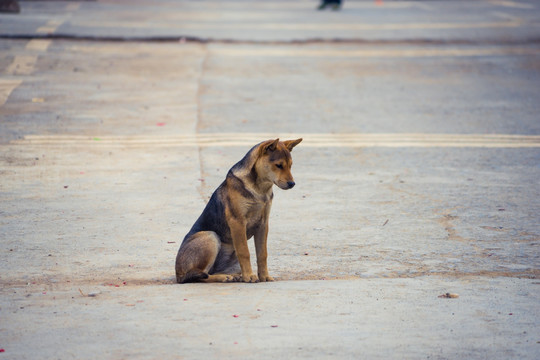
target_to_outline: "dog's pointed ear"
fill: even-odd
[[[300,138],[299,139],[293,140],[288,140],[283,142],[283,143],[288,150],[290,151],[304,139]]]
[[[262,155],[268,152],[275,151],[279,142],[279,137],[278,139],[272,140],[268,140],[262,143],[259,149],[260,153],[260,155]]]

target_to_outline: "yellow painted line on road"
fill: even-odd
[[[540,147],[540,135],[473,134],[364,134],[360,133],[346,134],[283,134],[261,133],[221,133],[217,134],[182,135],[172,136],[90,136],[60,135],[30,135],[21,140],[14,141],[14,143],[23,145],[64,146],[77,146],[134,147],[217,147],[252,146],[262,141],[275,138],[286,139],[304,138],[302,146],[311,147],[435,147],[472,148],[535,148]]]
[[[55,32],[57,28],[56,26],[41,26],[43,27],[39,27],[36,31],[37,34],[51,34]]]
[[[522,9],[535,9],[534,5],[526,3],[519,3],[514,1],[502,0],[490,0],[489,2],[494,5],[498,5],[506,7]]]
[[[18,87],[22,82],[22,80],[14,79],[4,79],[0,78],[0,107],[5,104],[8,98],[14,89]]]
[[[497,11],[492,11],[494,12],[490,13],[496,17],[508,20],[515,22],[521,22],[523,21],[522,18],[509,14],[503,12]]]
[[[5,74],[10,75],[29,75],[35,70],[35,66],[37,62],[37,55],[17,55],[9,66],[5,69]],[[41,52],[46,52],[52,41],[48,39],[33,39],[28,42],[25,47],[26,50]]]
[[[53,40],[48,39],[32,39],[26,44],[25,49],[28,50],[46,52],[52,41]]]
[[[57,19],[52,19],[47,22],[45,26],[39,27],[36,31],[36,33],[41,34],[51,34],[55,32],[59,25],[60,26],[64,21],[65,20]]]
[[[69,12],[75,11],[79,9],[81,5],[81,3],[70,3],[66,5],[65,10]]]
[[[515,55],[540,55],[540,48],[526,47],[502,47],[480,48],[425,48],[421,47],[417,48],[388,49],[329,49],[303,48],[296,47],[292,48],[277,47],[271,48],[265,47],[235,48],[219,47],[210,47],[211,53],[218,55],[236,57],[331,57],[354,58],[374,58],[383,57],[398,58],[427,57],[463,57],[486,56]]]
[[[9,75],[28,75],[32,73],[34,69],[35,65],[37,61],[37,57],[32,55],[16,55],[12,63],[6,68],[5,73]]]
[[[10,77],[0,77],[0,107],[6,103],[13,90],[22,84],[23,80],[21,79],[12,78],[11,76],[21,76],[30,75],[35,70],[35,66],[37,62],[37,55],[16,55],[11,64],[5,69],[4,74]],[[26,44],[25,49],[30,52],[46,52],[52,41],[48,39],[32,39]]]

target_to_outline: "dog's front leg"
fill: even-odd
[[[229,220],[229,225],[233,242],[233,245],[241,268],[242,276],[242,282],[248,282],[253,283],[259,281],[257,275],[254,274],[251,266],[250,259],[249,249],[247,244],[246,229],[246,224],[235,220]]]
[[[269,275],[267,267],[267,246],[268,226],[268,222],[263,223],[257,230],[254,235],[254,239],[256,251],[258,272],[259,281],[263,282],[270,281],[274,281],[274,279]]]

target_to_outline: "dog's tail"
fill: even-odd
[[[186,273],[182,276],[177,275],[177,282],[181,284],[192,282],[196,282],[200,280],[206,279],[210,276],[209,275],[203,271],[196,269],[191,269]]]

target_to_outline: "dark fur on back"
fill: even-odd
[[[235,170],[242,169],[246,167],[252,154],[259,145],[259,144],[251,149],[247,154],[228,171],[226,178],[214,192],[202,213],[185,237],[183,242],[195,233],[202,231],[213,231],[220,237],[222,242],[232,244],[232,241],[229,228],[226,221],[224,202],[227,201],[223,193],[225,187],[231,184],[241,191],[243,195],[247,197],[253,195],[242,185],[242,180],[234,175]],[[251,168],[250,173],[255,172]],[[256,173],[254,176],[256,181]]]

